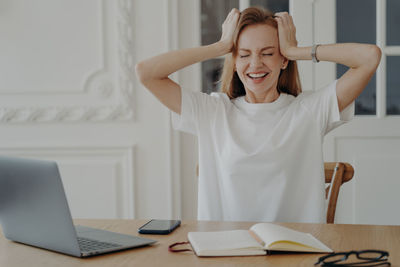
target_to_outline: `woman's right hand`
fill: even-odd
[[[231,52],[233,46],[234,36],[235,30],[238,24],[240,13],[238,9],[234,8],[233,8],[227,16],[225,20],[222,25],[222,34],[219,42],[223,44],[224,44],[226,52],[227,53]]]

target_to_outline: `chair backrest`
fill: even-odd
[[[337,162],[324,162],[325,176],[325,183],[328,184],[326,188],[326,199],[328,200],[327,217],[327,223],[334,223],[336,207],[338,197],[340,188],[342,184],[349,181],[353,178],[354,174],[354,169],[351,164],[347,163]]]

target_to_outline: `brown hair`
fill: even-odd
[[[244,28],[250,25],[261,24],[267,24],[277,29],[278,27],[277,23],[273,17],[273,13],[268,10],[261,7],[250,7],[241,12],[239,21],[236,29],[232,51],[232,53],[226,55],[225,58],[224,65],[221,77],[221,90],[228,95],[230,99],[245,95],[246,93],[244,86],[239,77],[236,71],[234,71],[234,58],[237,54],[237,42],[240,34]],[[278,79],[277,90],[281,92],[296,96],[302,91],[296,61],[289,60],[287,68],[282,69]]]

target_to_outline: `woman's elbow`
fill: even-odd
[[[375,71],[379,65],[381,58],[382,53],[380,48],[376,45],[372,45],[372,44],[368,46],[367,59],[367,64],[373,68]]]
[[[141,83],[144,84],[146,81],[147,80],[146,75],[145,64],[142,62],[140,62],[135,65],[135,69],[136,75]]]

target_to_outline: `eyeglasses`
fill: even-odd
[[[344,267],[345,266],[391,266],[390,262],[386,261],[388,260],[389,253],[385,251],[377,250],[364,250],[360,251],[354,251],[333,253],[320,257],[318,262],[313,265],[325,266],[329,267],[338,266]],[[353,262],[346,262],[351,254],[354,254],[359,261]]]

